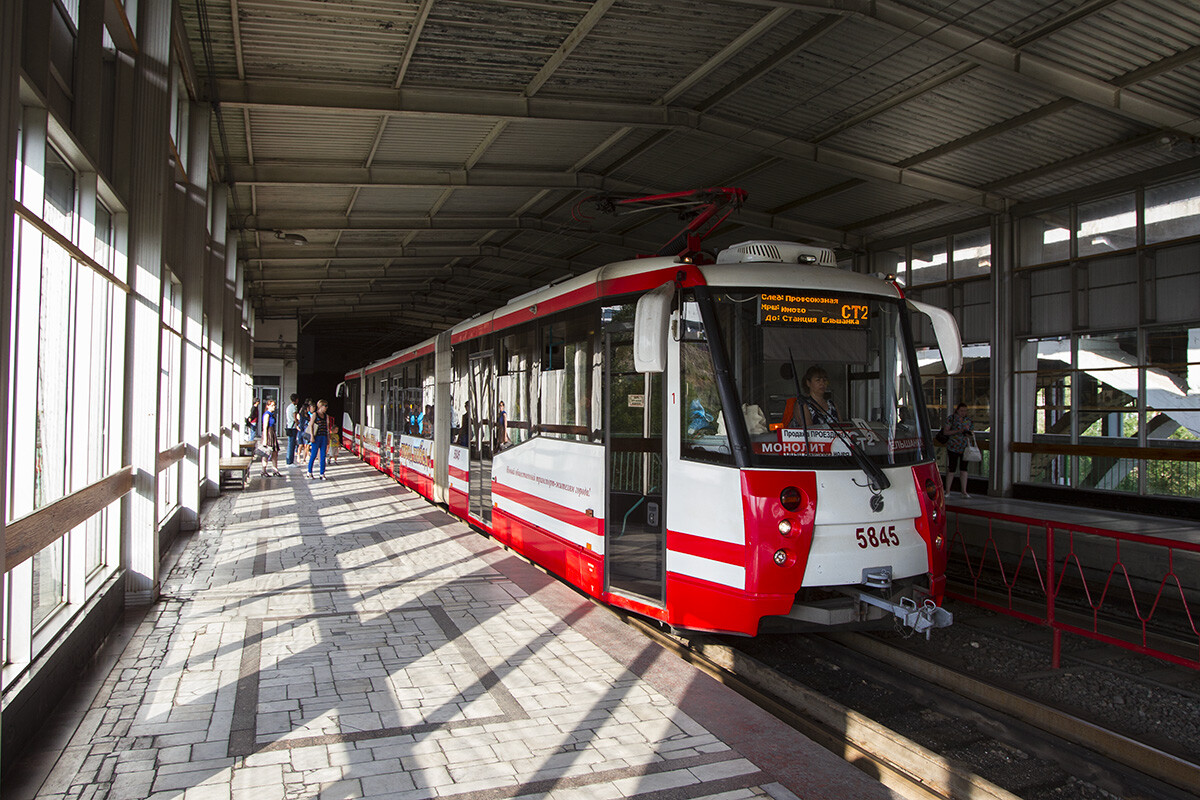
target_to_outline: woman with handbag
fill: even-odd
[[[968,447],[974,445],[973,422],[969,417],[966,404],[960,402],[955,408],[954,413],[948,417],[942,431],[948,437],[945,444],[948,456],[948,463],[945,481],[945,495],[949,496],[953,479],[956,473],[959,475],[962,497],[970,498],[968,491],[967,461],[963,456]]]
[[[315,404],[313,400],[307,398],[298,409],[297,426],[299,443],[297,464],[302,467],[307,463],[310,449],[311,437],[309,430],[309,422],[315,410]]]

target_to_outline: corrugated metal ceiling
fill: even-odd
[[[750,200],[706,246],[714,249],[745,238],[800,239],[836,247],[844,256],[863,251],[873,241],[999,213],[1016,204],[1194,165],[1200,131],[1200,4],[1192,0],[821,0],[353,0],[182,0],[198,87],[216,86],[213,145],[234,183],[231,205],[250,297],[260,317],[298,316],[309,326],[353,340],[359,325],[374,349],[391,350],[434,332],[442,319],[463,319],[530,288],[530,281],[563,277],[668,241],[679,223],[670,214],[614,219],[598,216],[584,199],[599,192],[657,193],[719,185],[745,186]],[[421,307],[437,311],[428,323],[352,312],[369,295],[372,306]],[[307,248],[275,239],[275,229],[302,234]]]

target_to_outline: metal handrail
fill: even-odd
[[[948,596],[1052,629],[1051,667],[1060,667],[1062,632],[1071,633],[1200,670],[1200,633],[1185,588],[1175,568],[1177,552],[1200,553],[1200,543],[1183,542],[1098,527],[951,505],[947,510],[956,517],[950,539],[950,572],[956,562],[964,567],[972,585],[970,594],[949,589]],[[1166,573],[1152,579],[1139,575],[1151,585],[1158,584],[1152,595],[1136,590],[1121,550],[1123,543],[1166,549]],[[1163,600],[1177,593],[1182,606],[1185,627],[1196,643],[1184,642],[1191,654],[1183,656],[1184,648],[1175,646],[1178,632],[1161,631],[1152,624]],[[1098,537],[1114,542],[1114,561],[1105,569],[1085,566],[1077,551],[1078,536]],[[996,521],[1025,526],[1024,540],[1018,553],[1010,553],[1007,566],[992,528]],[[978,560],[972,558],[959,526],[963,516],[986,518],[988,529]],[[1060,608],[1060,596],[1068,576],[1077,577],[1082,585],[1082,598],[1091,618]],[[1113,618],[1101,615],[1107,602],[1115,603],[1122,599],[1129,601],[1136,623],[1126,632]],[[996,601],[987,599],[988,592],[979,586],[992,559],[999,584],[1005,587]],[[1023,600],[1017,596],[1019,587],[1043,594],[1041,602]],[[1057,551],[1063,540],[1055,534],[1066,534],[1066,547],[1061,556]],[[1021,578],[1027,562],[1034,575]],[[1088,570],[1104,579],[1088,578]],[[1118,590],[1123,586],[1129,593],[1124,597]]]

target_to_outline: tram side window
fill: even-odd
[[[528,440],[532,433],[532,405],[530,401],[530,390],[534,384],[531,378],[536,355],[536,331],[532,326],[525,330],[504,336],[501,340],[500,362],[498,382],[498,401],[505,403],[506,428],[497,432],[498,444],[511,446]]]
[[[681,356],[681,376],[684,404],[681,416],[682,457],[719,463],[733,463],[708,343],[698,309],[694,302],[685,302],[683,306],[680,350]]]
[[[434,434],[435,426],[435,408],[436,380],[434,372],[434,360],[432,356],[425,356],[417,362],[418,400],[422,405],[425,415],[423,419],[420,434],[423,438],[432,439]]]
[[[457,445],[466,445],[466,439],[463,431],[462,422],[466,409],[466,404],[469,399],[469,380],[468,351],[466,345],[455,347],[452,353],[452,366],[453,378],[450,386],[451,442]]]
[[[423,359],[410,362],[403,367],[404,383],[403,402],[401,411],[403,432],[410,436],[421,436],[424,417],[423,390],[423,377],[424,367]]]
[[[542,366],[539,378],[540,390],[540,432],[545,435],[579,441],[591,441],[594,434],[591,423],[593,382],[596,353],[594,332],[590,331],[585,310],[579,309],[566,319],[542,326],[540,347]]]

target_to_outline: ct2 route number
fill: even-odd
[[[893,525],[876,527],[872,526],[864,527],[858,527],[856,531],[856,537],[859,547],[863,549],[870,547],[889,546],[897,546],[901,543]]]

